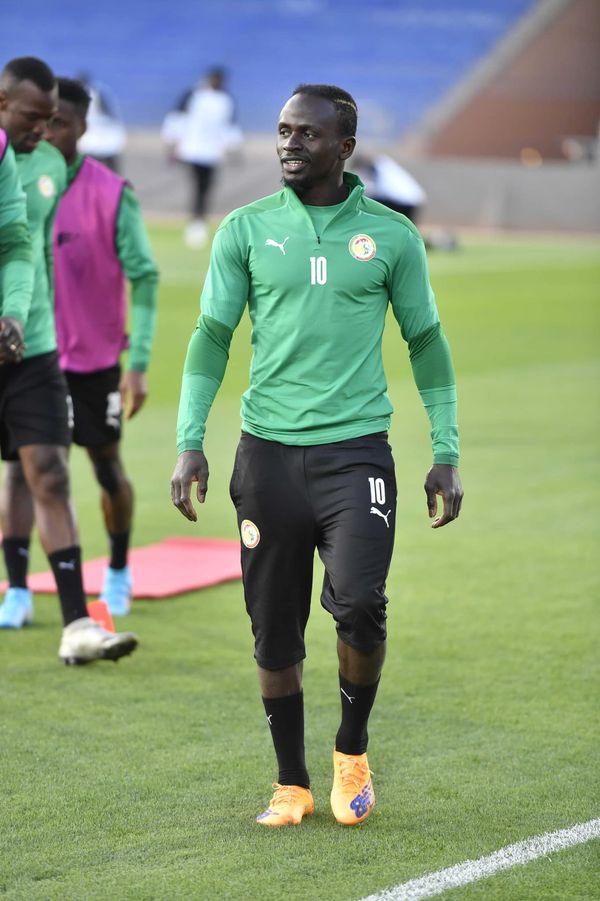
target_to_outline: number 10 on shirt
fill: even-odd
[[[327,259],[322,256],[318,257],[310,256],[311,274],[311,285],[325,285],[327,281]]]

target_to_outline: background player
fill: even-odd
[[[27,224],[25,196],[18,177],[14,152],[5,131],[0,128],[0,332],[0,364],[19,362],[24,352],[23,329],[26,322],[31,302],[33,283],[33,272],[30,235]]]
[[[302,673],[315,548],[326,566],[321,602],[336,620],[342,718],[335,742],[331,804],[335,818],[346,826],[360,823],[373,811],[374,796],[367,758],[368,722],[385,657],[386,607],[385,584],[393,547],[396,498],[394,466],[386,435],[391,413],[381,355],[381,340],[389,302],[408,345],[414,376],[432,424],[433,462],[425,484],[430,517],[436,517],[438,493],[445,505],[435,529],[457,518],[463,497],[458,472],[458,437],[453,366],[428,279],[426,255],[419,233],[407,218],[365,197],[361,180],[343,170],[354,149],[357,112],[353,97],[333,85],[300,85],[281,112],[277,144],[284,184],[283,191],[230,213],[216,233],[201,302],[202,311],[186,357],[178,423],[178,459],[171,485],[172,500],[187,519],[197,519],[190,497],[191,483],[196,480],[198,501],[205,501],[209,468],[202,447],[206,418],[226,366],[230,339],[247,303],[253,327],[251,383],[242,400],[242,432],[230,488],[238,516],[246,606],[252,622],[260,686],[279,765],[279,781],[268,809],[256,819],[267,827],[297,823],[314,809],[304,751]]]
[[[34,270],[33,294],[24,334],[26,349],[23,361],[0,367],[0,445],[7,467],[0,504],[3,532],[3,548],[10,586],[0,610],[0,626],[17,628],[32,619],[31,594],[25,586],[29,541],[31,505],[20,506],[25,484],[31,493],[40,539],[54,573],[65,626],[58,655],[66,662],[87,662],[94,659],[116,659],[133,651],[138,641],[132,633],[112,634],[88,618],[81,572],[81,555],[76,522],[70,499],[67,451],[70,439],[65,378],[58,365],[52,303],[51,229],[56,205],[66,183],[66,166],[60,153],[41,138],[57,108],[57,90],[53,74],[44,62],[29,56],[9,61],[0,75],[0,124],[6,131],[15,150],[21,183],[26,193],[28,223],[32,241]]]
[[[110,557],[101,593],[113,614],[122,615],[128,612],[132,588],[131,574],[127,563],[134,501],[132,485],[125,472],[119,450],[123,399],[128,419],[135,415],[145,401],[148,391],[146,374],[155,327],[158,286],[158,273],[136,196],[125,180],[91,157],[77,153],[77,140],[84,133],[90,98],[84,86],[76,80],[58,78],[58,111],[50,124],[48,140],[61,151],[67,163],[67,189],[60,202],[54,226],[55,312],[60,364],[66,375],[74,413],[73,441],[87,449],[102,493],[101,500],[105,525],[110,543]],[[127,306],[127,278],[131,283],[132,331],[130,343],[125,333]],[[118,359],[129,343],[127,370],[122,375]]]

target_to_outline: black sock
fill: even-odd
[[[368,733],[367,728],[369,716],[373,705],[379,684],[379,678],[375,684],[369,686],[355,685],[344,678],[340,672],[339,679],[342,709],[342,718],[340,727],[336,736],[335,749],[346,754],[358,755],[366,752],[368,743]]]
[[[116,570],[123,569],[127,566],[127,561],[130,537],[130,530],[120,533],[113,533],[109,532],[110,550],[110,558],[109,567]]]
[[[82,578],[81,559],[81,550],[79,546],[74,546],[56,551],[48,555],[48,559],[53,571],[59,596],[63,619],[65,626],[77,619],[88,616]]]
[[[277,758],[279,770],[278,782],[283,785],[296,785],[309,788],[310,783],[305,761],[303,691],[297,694],[279,698],[262,698]]]
[[[26,588],[29,559],[29,553],[30,539],[27,535],[26,537],[5,537],[2,542],[6,570],[10,587]]]

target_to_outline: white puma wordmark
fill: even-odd
[[[272,239],[267,239],[264,246],[274,246],[279,247],[283,255],[287,255],[286,254],[284,246],[288,239],[289,241],[289,236],[287,236],[282,243],[277,242]]]
[[[387,528],[389,528],[388,517],[392,510],[388,510],[385,514],[377,508],[372,506],[369,513],[377,515],[384,519]]]

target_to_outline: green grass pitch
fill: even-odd
[[[305,676],[307,751],[318,812],[297,828],[267,831],[252,820],[268,801],[276,770],[253,671],[251,638],[239,582],[161,602],[138,602],[125,625],[139,632],[142,647],[130,660],[69,669],[58,664],[59,616],[55,598],[38,597],[35,626],[19,633],[0,632],[0,897],[8,899],[136,899],[354,899],[524,839],[599,816],[598,633],[599,254],[592,240],[514,238],[466,240],[460,253],[431,255],[432,280],[455,359],[459,383],[465,500],[460,521],[438,532],[430,530],[422,485],[430,457],[427,421],[410,376],[406,352],[392,317],[385,338],[386,366],[396,412],[391,433],[399,485],[397,547],[387,589],[390,596],[388,659],[370,728],[370,759],[378,801],[375,813],[361,829],[336,827],[329,810],[330,754],[339,714],[334,629],[314,594]],[[144,411],[126,428],[125,457],[137,490],[136,545],[177,534],[236,537],[228,481],[239,430],[239,396],[248,378],[248,323],[244,319],[234,339],[228,373],[209,420],[206,451],[211,467],[208,499],[196,525],[188,524],[169,504],[169,479],[175,461],[174,430],[181,368],[208,255],[184,249],[175,224],[151,228],[163,275],[157,344],[150,373],[151,396]],[[589,899],[599,897],[598,842],[590,842],[448,894],[451,899]],[[96,488],[86,460],[77,448],[72,454],[74,494],[86,557],[105,553]],[[35,569],[45,564],[36,542],[33,554]]]

